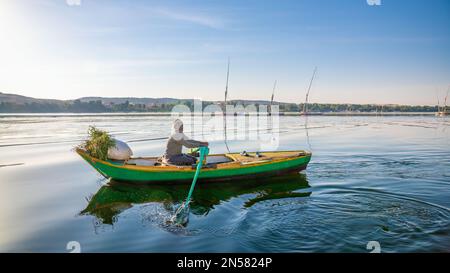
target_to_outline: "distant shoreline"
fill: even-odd
[[[0,113],[11,114],[52,113],[56,114],[95,113],[101,114],[108,113],[140,113],[150,115],[169,115],[175,106],[190,109],[191,112],[199,107],[204,109],[223,108],[223,101],[201,101],[200,105],[196,104],[197,100],[189,99],[163,98],[132,98],[86,97],[74,100],[67,100],[39,99],[12,94],[0,93]],[[307,103],[307,110],[310,115],[355,115],[362,116],[366,115],[370,116],[375,115],[406,115],[403,113],[408,113],[408,115],[419,115],[416,113],[428,113],[423,115],[433,115],[440,110],[438,106],[416,105],[381,104],[359,104],[337,103]],[[267,111],[272,104],[278,107],[278,112],[282,115],[299,115],[304,109],[304,103],[284,102],[261,100],[239,100],[235,99],[226,101],[228,104],[251,111],[256,108],[264,111],[264,106]]]
[[[116,112],[114,113],[106,112],[104,113],[0,113],[0,118],[15,117],[91,117],[89,116],[102,117],[127,116],[131,117],[136,116],[170,116],[173,114],[169,112]],[[318,113],[317,112],[313,113],[309,113],[305,116],[338,116],[342,117],[355,116],[368,116],[372,117],[381,116],[435,116],[435,112],[386,112],[382,113],[368,112],[322,112]],[[305,115],[295,112],[285,112],[283,113],[279,113],[279,116],[298,116],[300,117]],[[186,114],[185,115],[197,116],[201,114]]]

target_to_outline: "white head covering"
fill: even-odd
[[[183,122],[179,119],[175,119],[177,120],[174,120],[172,129],[172,133],[181,133],[181,131],[180,130],[183,125]]]
[[[177,120],[174,120],[172,128],[172,133],[171,135],[174,139],[179,140],[183,139],[184,137],[183,131],[182,133],[181,130],[182,125],[183,127],[183,122],[179,119],[175,119]]]

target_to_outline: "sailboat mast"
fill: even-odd
[[[440,110],[440,103],[438,90],[436,91],[437,99],[437,111],[439,114]]]
[[[226,85],[224,99],[223,120],[224,126],[224,140],[227,151],[230,153],[230,150],[227,143],[227,132],[226,121],[227,123],[226,115],[227,117],[226,109],[228,90],[229,77],[230,65],[230,58],[228,58],[227,76],[226,81]]]
[[[313,72],[312,78],[311,78],[309,86],[307,91],[306,96],[305,102],[303,106],[303,113],[306,114],[307,112],[307,106],[310,90],[312,86],[313,81],[315,77],[317,71],[317,67],[316,66]]]
[[[447,108],[447,99],[449,94],[450,88],[447,90],[447,92],[444,102],[444,110],[442,111],[446,112]]]
[[[277,83],[277,80],[275,80],[273,88],[273,90],[270,103],[270,115],[272,112],[272,108],[274,97],[274,95]]]
[[[230,58],[228,58],[228,64],[227,71],[226,84],[224,100],[224,113],[225,113],[227,100],[228,90],[229,75],[230,63]]]

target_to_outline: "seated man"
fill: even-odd
[[[182,153],[182,147],[184,146],[188,148],[196,148],[202,146],[207,146],[210,144],[207,142],[203,142],[189,139],[183,132],[183,125],[182,120],[176,119],[173,124],[172,133],[168,139],[165,152],[162,158],[163,163],[182,166],[185,165],[191,165],[196,163],[196,158],[192,156]]]

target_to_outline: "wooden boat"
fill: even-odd
[[[208,155],[205,163],[199,175],[199,181],[219,181],[234,180],[243,178],[264,177],[276,176],[282,174],[291,173],[295,173],[305,169],[311,158],[311,152],[300,151],[293,151],[267,152],[241,154],[235,153],[212,155]],[[184,166],[162,165],[158,163],[158,157],[131,158],[125,161],[101,160],[90,156],[83,149],[76,149],[76,152],[104,177],[119,181],[137,182],[139,183],[150,182],[191,182],[195,173],[195,166]]]

